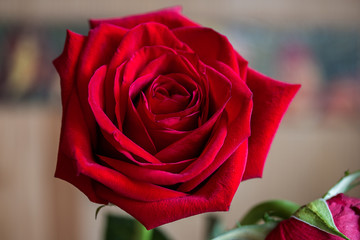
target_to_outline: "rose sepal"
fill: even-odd
[[[336,235],[344,239],[351,240],[342,233],[339,230],[336,226],[331,212],[327,204],[325,199],[320,198],[300,208],[292,217],[307,224],[326,232],[330,234]]]

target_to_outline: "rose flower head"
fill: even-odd
[[[275,81],[248,67],[248,63],[233,48],[226,37],[209,28],[205,28],[181,15],[179,7],[144,14],[115,19],[91,20],[91,28],[87,37],[68,31],[63,53],[53,62],[61,78],[61,91],[63,114],[58,160],[55,176],[69,182],[77,187],[93,202],[103,204],[111,203],[126,211],[150,229],[169,222],[204,212],[228,210],[232,199],[241,180],[257,177],[261,177],[266,157],[272,140],[282,117],[299,86]]]
[[[343,194],[339,194],[326,201],[331,213],[335,224],[339,231],[345,235],[348,239],[355,240],[360,240],[360,199],[349,197]],[[343,240],[344,238],[326,232],[321,230],[295,218],[290,218],[279,223],[279,225],[267,236],[266,240],[305,240]]]

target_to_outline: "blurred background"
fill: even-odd
[[[274,78],[291,83],[301,83],[302,87],[286,115],[274,140],[262,179],[249,180],[240,185],[229,212],[216,214],[228,228],[233,227],[242,215],[253,205],[264,200],[279,198],[287,199],[303,204],[321,196],[342,176],[344,171],[360,169],[360,0],[253,0],[187,0],[183,1],[147,0],[128,1],[118,0],[97,1],[93,0],[0,0],[0,239],[7,240],[98,240],[102,239],[106,212],[125,215],[122,210],[112,207],[103,210],[96,221],[94,215],[97,205],[89,202],[83,194],[66,182],[53,178],[56,161],[61,115],[59,80],[51,61],[61,53],[65,38],[65,30],[70,29],[78,33],[87,34],[89,18],[115,17],[150,11],[174,5],[182,5],[184,14],[203,25],[214,29],[228,36],[233,45],[249,61],[250,66]],[[204,214],[175,222],[161,227],[173,240],[190,239],[203,239],[206,219],[211,214]],[[360,190],[351,191],[352,196],[360,197]]]

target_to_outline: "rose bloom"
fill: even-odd
[[[351,240],[360,240],[360,199],[348,197],[342,194],[340,194],[326,201],[332,214],[335,224],[340,232],[341,232]],[[267,236],[266,240],[344,240],[341,237],[324,232],[316,228],[294,218],[290,218],[290,219],[280,222],[278,226]]]
[[[203,27],[181,15],[179,8],[171,8],[155,12],[117,19],[91,20],[91,28],[87,37],[68,31],[64,52],[53,62],[61,78],[63,115],[57,168],[55,176],[71,183],[81,190],[93,202],[103,204],[112,203],[126,211],[150,229],[175,220],[204,212],[228,210],[232,199],[241,180],[257,177],[261,177],[267,153],[282,116],[299,87],[273,80],[248,67],[247,61],[236,52],[226,37],[211,29]]]

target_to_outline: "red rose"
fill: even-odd
[[[227,210],[241,180],[261,176],[266,156],[271,142],[280,121],[289,104],[299,87],[275,81],[249,68],[246,61],[234,50],[227,38],[211,29],[202,27],[181,15],[178,7],[156,12],[117,19],[91,21],[91,29],[87,37],[68,31],[64,52],[54,62],[61,79],[63,118],[56,176],[73,184],[87,195],[91,201],[104,204],[113,203],[132,215],[149,229],[185,217],[209,211]]]
[[[342,194],[340,194],[326,201],[332,214],[334,222],[337,227],[339,231],[352,240],[360,240],[360,199],[348,197]],[[294,218],[290,218],[290,219],[280,222],[278,226],[267,236],[266,240],[335,240],[343,240],[343,238],[322,231],[305,223]]]

